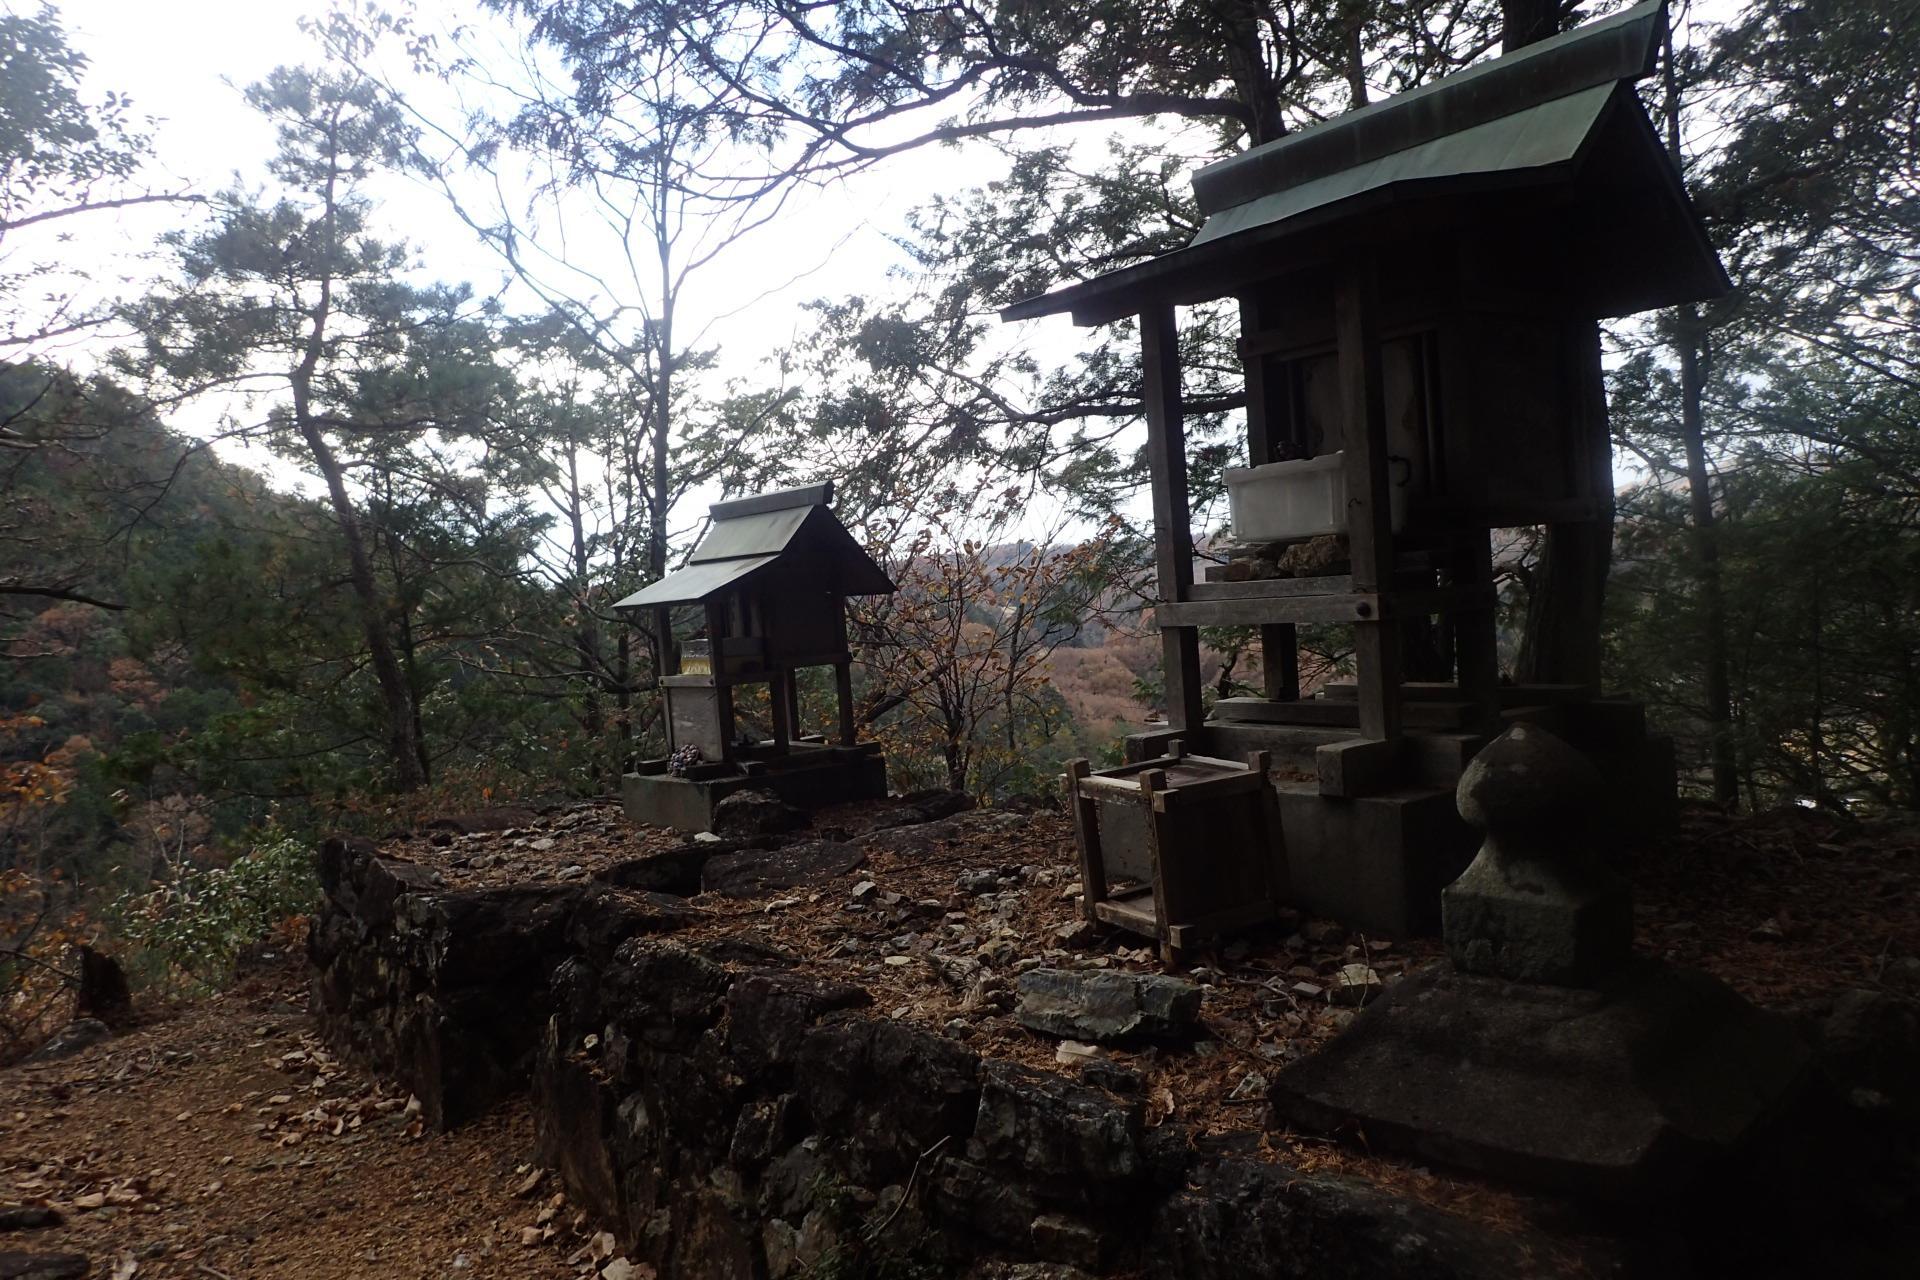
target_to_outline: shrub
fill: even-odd
[[[183,869],[176,877],[142,892],[123,895],[113,906],[117,935],[142,952],[151,977],[181,976],[194,985],[216,986],[229,979],[239,950],[315,909],[320,893],[313,851],[306,842],[281,834],[262,840],[225,866]]]

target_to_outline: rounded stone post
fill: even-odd
[[[1477,755],[1460,778],[1456,800],[1461,817],[1485,834],[1480,850],[1465,874],[1443,891],[1442,920],[1449,957],[1458,971],[1518,981],[1575,986],[1591,984],[1627,959],[1632,943],[1631,899],[1626,883],[1606,866],[1597,847],[1606,785],[1591,760],[1537,725],[1519,724],[1503,733]]]

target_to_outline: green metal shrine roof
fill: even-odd
[[[1613,85],[1596,86],[1296,184],[1289,184],[1241,203],[1224,207],[1210,217],[1191,243],[1195,247],[1287,220],[1383,187],[1441,177],[1508,172],[1565,164],[1573,161],[1614,95]]]
[[[621,600],[613,607],[618,610],[696,603],[739,583],[750,575],[773,563],[778,557],[774,555],[760,555],[703,564],[690,564]]]
[[[1423,202],[1450,196],[1496,204],[1523,190],[1567,188],[1599,227],[1631,227],[1601,249],[1614,257],[1592,275],[1605,281],[1595,302],[1601,314],[1621,314],[1723,292],[1728,283],[1671,163],[1630,84],[1655,70],[1666,26],[1664,0],[1648,2],[1209,165],[1192,180],[1206,223],[1187,246],[1155,259],[1015,303],[1001,312],[1008,321],[1070,311],[1079,324],[1103,323],[1159,302],[1192,303],[1227,296],[1298,253],[1352,251],[1352,239],[1334,246],[1312,233],[1354,228],[1363,217],[1392,210],[1417,217]],[[1406,232],[1408,217],[1395,224],[1373,224],[1369,232],[1380,241]]]
[[[683,567],[617,602],[613,608],[622,611],[700,603],[724,591],[746,585],[748,579],[785,561],[790,568],[817,578],[822,589],[841,595],[887,594],[896,587],[831,513],[832,483],[823,484],[767,493],[714,504],[710,509],[711,526]]]

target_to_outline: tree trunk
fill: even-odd
[[[388,635],[386,613],[355,508],[345,486],[343,470],[312,413],[312,381],[324,351],[332,301],[332,279],[323,275],[301,359],[290,377],[294,424],[324,478],[335,518],[349,555],[350,578],[360,610],[369,656],[381,694],[386,722],[388,751],[399,791],[413,791],[428,782],[424,751],[418,738],[409,688]],[[336,242],[337,169],[330,169],[324,191],[324,229],[329,248]]]
[[[1237,96],[1247,109],[1248,147],[1257,146],[1284,136],[1287,132],[1279,98],[1269,66],[1260,32],[1259,7],[1244,0],[1233,0],[1223,6],[1219,15],[1223,26],[1226,58]]]
[[[661,310],[654,337],[657,344],[658,370],[651,409],[652,424],[650,470],[648,480],[648,569],[655,582],[667,574],[668,542],[670,435],[673,424],[674,327],[675,291],[671,262],[672,242],[668,227],[669,176],[664,169],[666,162],[664,147],[654,196],[658,202],[654,221],[661,286]],[[660,692],[661,723],[665,723],[664,693],[660,682],[674,667],[674,640],[669,609],[656,610],[652,633],[653,687]]]
[[[597,621],[592,605],[589,573],[591,568],[588,543],[584,527],[577,445],[570,439],[567,449],[569,515],[571,532],[572,596],[578,619],[574,634],[574,642],[581,670],[583,701],[581,716],[582,728],[590,743],[597,782],[618,784],[617,772],[611,780],[602,777],[605,727],[602,697],[602,669]]]
[[[426,747],[422,701],[423,680],[419,668],[417,642],[413,626],[416,603],[410,596],[399,544],[386,524],[376,520],[375,539],[386,560],[391,577],[394,607],[389,614],[397,630],[397,653],[407,694],[414,746],[423,777],[431,777],[431,762]],[[379,474],[382,508],[390,513],[396,509],[391,472],[383,469]]]
[[[421,744],[416,740],[413,706],[408,685],[387,631],[387,620],[357,514],[345,487],[342,469],[320,430],[310,420],[302,381],[295,384],[295,415],[298,429],[325,480],[336,522],[349,555],[350,580],[357,600],[370,661],[380,690],[386,722],[388,754],[394,769],[396,786],[403,791],[415,790],[428,781]]]
[[[1734,739],[1729,674],[1729,649],[1719,557],[1717,521],[1705,445],[1703,353],[1706,328],[1694,303],[1680,307],[1675,329],[1681,376],[1681,433],[1687,468],[1691,543],[1701,598],[1703,620],[1704,686],[1714,800],[1730,810],[1739,802],[1740,777]],[[1673,62],[1672,38],[1669,30],[1664,46],[1664,73],[1667,102],[1667,144],[1673,164],[1679,169],[1683,158],[1679,123],[1681,103]]]
[[[1704,663],[1704,707],[1708,728],[1713,791],[1715,802],[1731,809],[1739,800],[1739,771],[1732,726],[1728,644],[1716,514],[1704,437],[1704,386],[1700,356],[1702,327],[1696,307],[1689,303],[1680,309],[1676,338],[1681,370],[1681,433],[1687,468],[1690,522],[1689,539],[1702,606]]]
[[[1550,37],[1558,33],[1561,17],[1561,7],[1557,0],[1502,0],[1502,52],[1511,52]]]
[[[949,731],[943,747],[943,753],[948,775],[948,788],[956,793],[967,791],[968,758],[962,741],[958,736],[959,730],[949,724]]]

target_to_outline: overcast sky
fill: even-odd
[[[112,89],[132,94],[138,110],[160,118],[154,144],[160,171],[204,190],[225,184],[235,174],[255,180],[272,148],[271,130],[241,100],[241,90],[279,65],[319,62],[318,46],[299,27],[300,18],[325,12],[325,0],[66,0],[60,7],[74,44],[92,59],[88,87],[96,94]],[[732,251],[703,291],[714,299],[693,302],[717,315],[735,308],[721,298],[764,293],[770,284],[806,275],[790,292],[795,303],[822,291],[838,293],[870,287],[896,259],[880,232],[898,228],[908,209],[941,182],[990,172],[976,162],[955,166],[952,156],[908,157],[881,181],[859,181],[796,201],[775,225]],[[499,264],[455,219],[438,194],[422,185],[396,182],[379,189],[383,217],[399,232],[423,248],[429,269],[446,278],[488,279],[500,276]],[[467,0],[422,0],[421,23],[490,25]],[[404,86],[428,113],[445,114],[455,105],[439,86],[415,83]],[[763,341],[769,329],[764,316],[737,329]],[[147,229],[129,224],[126,233],[137,237]],[[814,268],[832,267],[824,281]]]
[[[235,180],[258,183],[273,145],[270,128],[242,102],[241,90],[280,64],[317,63],[320,50],[299,27],[301,17],[323,13],[327,0],[67,0],[59,6],[73,44],[90,58],[89,97],[113,90],[132,94],[137,111],[157,117],[154,185],[178,184],[209,192]],[[795,340],[805,319],[799,305],[812,298],[884,291],[903,258],[885,237],[902,229],[907,213],[937,192],[956,193],[996,175],[999,161],[984,148],[965,153],[933,148],[895,158],[882,170],[795,200],[773,224],[727,250],[686,297],[681,334],[705,326],[702,345],[720,348],[722,378],[753,379],[769,353]],[[426,273],[488,291],[504,281],[502,266],[455,217],[439,193],[414,179],[392,178],[376,188],[385,234],[402,236],[420,248]],[[108,222],[103,214],[88,223],[75,256],[121,263],[131,279],[147,268],[136,257],[179,214],[157,211]],[[475,0],[420,0],[419,21],[426,28],[476,23],[481,39],[514,50],[512,34],[478,13]],[[1061,317],[1007,336],[1049,356],[1067,356],[1084,338]],[[452,120],[457,108],[444,84],[414,82],[407,92],[427,114]],[[592,271],[610,248],[581,238],[567,242],[568,257]],[[204,404],[176,415],[176,424],[193,431],[218,421],[218,405]],[[240,456],[290,482],[292,474],[257,452]],[[536,301],[521,289],[508,291],[509,306],[532,311]],[[1088,129],[1072,138],[1077,147],[1103,148],[1104,140]],[[0,0],[0,6],[32,10],[38,0]],[[697,499],[680,514],[683,524],[701,509]]]
[[[216,190],[236,180],[257,185],[273,146],[271,130],[242,100],[243,89],[279,65],[319,62],[318,44],[299,29],[300,18],[325,12],[326,0],[67,0],[59,7],[73,45],[89,57],[88,97],[112,90],[132,95],[137,112],[157,117],[151,185]],[[685,295],[681,334],[700,330],[703,344],[721,348],[723,377],[752,378],[770,352],[793,341],[806,319],[799,306],[811,298],[888,290],[888,272],[903,261],[886,236],[901,229],[909,211],[938,190],[955,191],[991,177],[997,166],[989,153],[930,152],[902,157],[884,172],[796,198],[767,226],[726,251]],[[484,293],[506,280],[502,265],[454,215],[439,192],[414,179],[392,178],[375,186],[382,229],[419,247],[427,275],[470,282]],[[178,211],[160,210],[118,218],[101,214],[86,227],[78,256],[116,263],[133,278],[148,268],[137,257],[161,230],[178,222]],[[423,0],[421,25],[477,23],[482,41],[512,39],[465,0]],[[405,87],[423,111],[446,120],[458,110],[446,85],[414,82]],[[568,241],[567,254],[578,265],[594,271],[612,247],[581,238]],[[180,424],[192,430],[218,420],[218,406],[206,404],[185,412]],[[508,305],[532,311],[537,300],[517,286],[507,293]],[[249,452],[247,462],[272,466],[266,458]],[[19,9],[23,0],[0,0]]]

